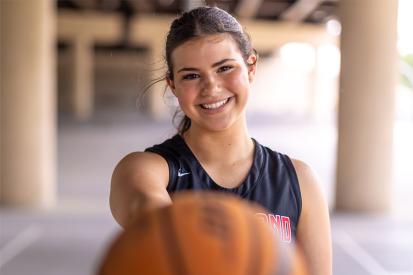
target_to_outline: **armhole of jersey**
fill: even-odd
[[[161,150],[157,150],[153,148],[149,148],[144,151],[160,155],[167,163],[169,172],[169,176],[168,183],[166,187],[166,189],[170,194],[170,190],[172,186],[172,184],[175,180],[175,174],[172,172],[175,171],[173,161],[168,157],[168,153],[164,152]]]
[[[299,210],[297,223],[299,219],[301,214],[302,208],[302,200],[300,187],[298,177],[294,166],[291,160],[287,155],[281,154],[280,154],[286,167],[291,179],[293,180],[292,188],[297,200]]]

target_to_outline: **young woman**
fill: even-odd
[[[121,226],[126,226],[139,211],[170,204],[171,200],[169,194],[182,190],[199,190],[206,189],[234,193],[245,199],[257,202],[269,210],[272,214],[257,213],[271,224],[282,241],[287,242],[297,241],[302,248],[310,266],[311,274],[322,275],[332,274],[332,259],[330,230],[328,209],[315,174],[306,164],[263,146],[248,135],[245,111],[252,83],[255,77],[257,56],[251,45],[249,38],[235,18],[219,8],[201,7],[186,13],[172,22],[166,43],[166,61],[168,69],[166,81],[178,101],[185,116],[175,136],[142,152],[135,152],[128,155],[119,162],[113,173],[110,198],[111,209],[114,217]]]

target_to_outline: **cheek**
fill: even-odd
[[[229,74],[225,80],[225,82],[228,86],[240,88],[245,88],[249,87],[248,75],[242,71],[236,71],[230,74]]]
[[[183,86],[181,86],[177,87],[176,92],[175,94],[181,107],[181,108],[185,109],[188,104],[192,104],[196,97],[197,91],[196,93],[196,88],[192,85],[193,86],[187,85]]]
[[[198,86],[197,81],[177,81],[176,84],[176,89],[181,92],[179,93],[184,96],[187,96],[197,90]]]

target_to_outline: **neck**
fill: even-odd
[[[212,162],[225,163],[237,162],[238,161],[249,157],[253,154],[254,148],[254,144],[250,137],[249,137],[245,121],[240,120],[239,125],[235,125],[229,129],[221,131],[209,131],[195,126],[190,128],[184,135],[184,139],[192,151],[201,162],[208,163]]]

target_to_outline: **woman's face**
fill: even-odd
[[[200,37],[190,40],[179,46],[172,52],[173,74],[173,80],[167,79],[168,83],[179,102],[180,106],[183,111],[191,120],[191,127],[196,127],[198,126],[211,131],[219,131],[227,129],[245,117],[245,108],[247,103],[250,87],[255,75],[255,65],[247,66],[239,50],[235,41],[227,34],[218,34]],[[249,57],[248,63],[255,63],[257,57],[253,55]]]

